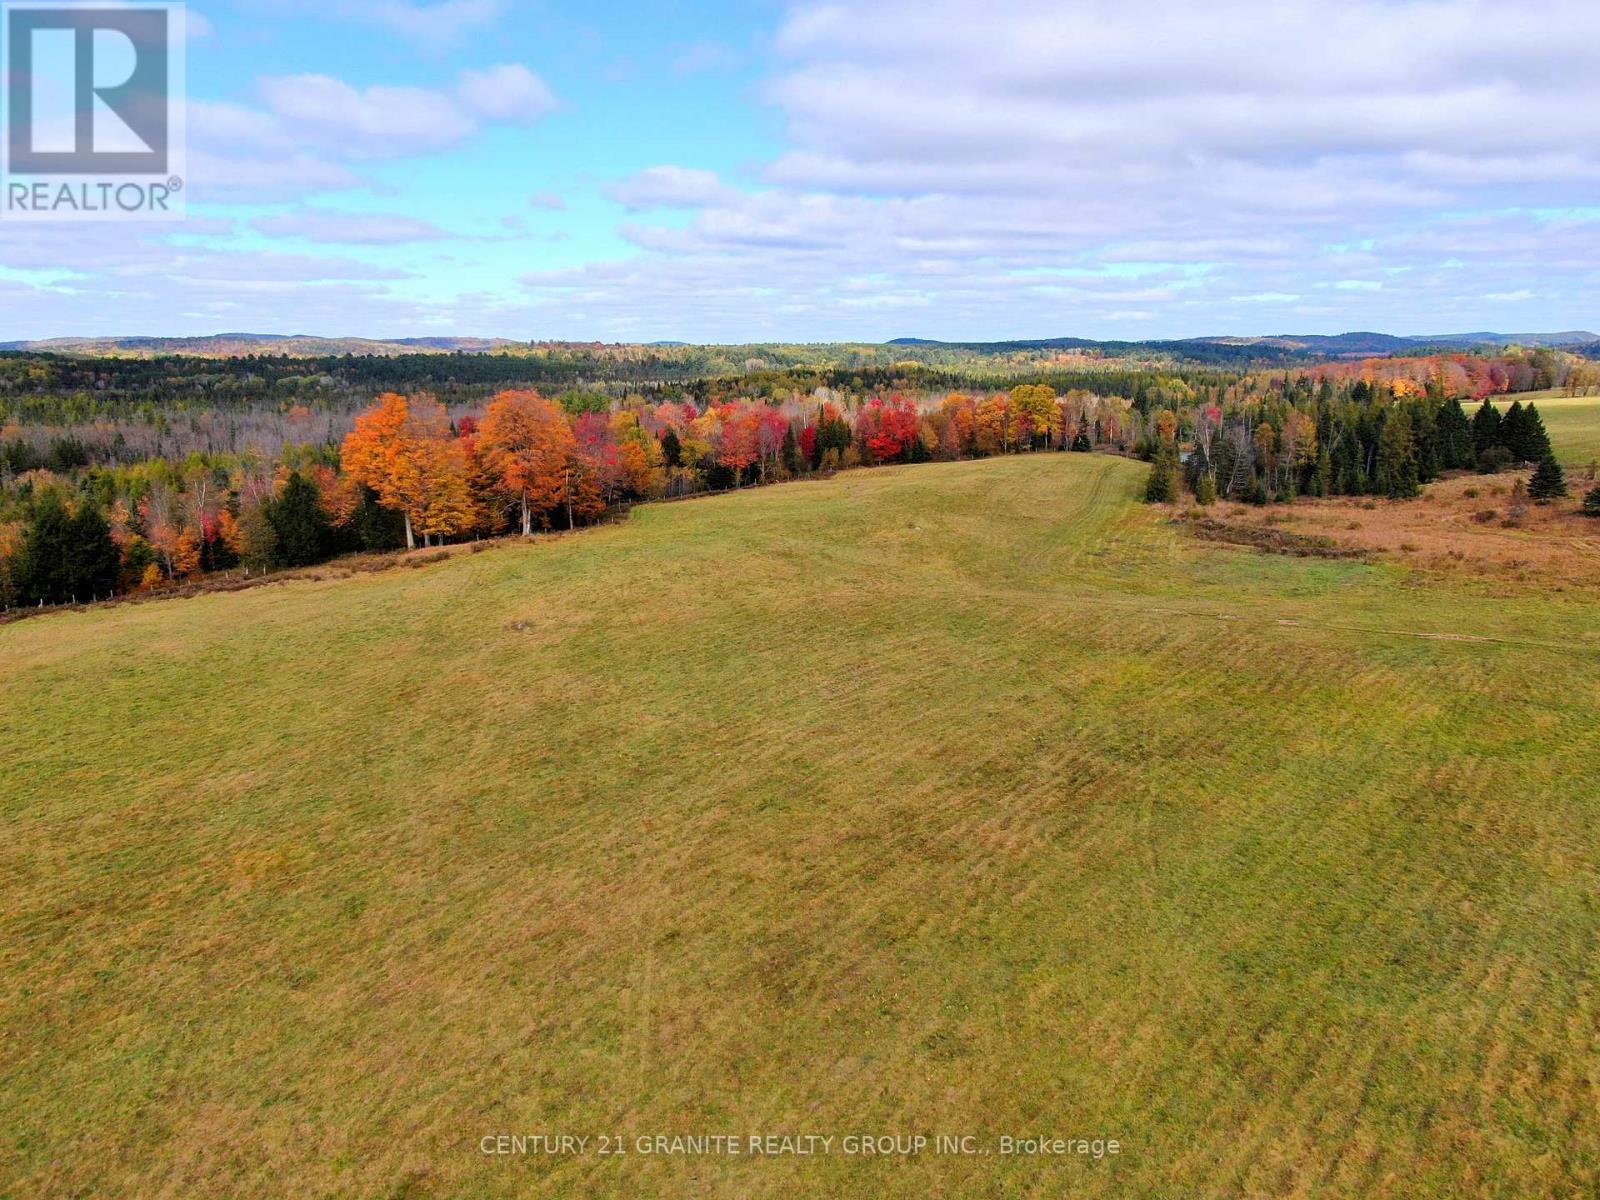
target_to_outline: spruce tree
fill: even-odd
[[[1472,432],[1475,456],[1481,456],[1484,452],[1501,443],[1502,416],[1491,401],[1486,398],[1472,419]]]
[[[1582,512],[1587,516],[1600,518],[1600,486],[1596,486],[1587,493],[1583,505]]]
[[[400,511],[382,507],[375,491],[362,485],[360,500],[351,524],[357,549],[370,552],[397,550],[405,545],[405,517]],[[275,546],[271,546],[271,555],[275,557]]]
[[[677,467],[681,465],[681,443],[675,431],[669,427],[663,436],[661,444],[664,462],[669,467]]]
[[[1546,500],[1567,496],[1568,489],[1563,470],[1553,454],[1546,452],[1542,458],[1529,484],[1528,491],[1530,496],[1537,500]]]
[[[17,559],[15,577],[18,598],[25,603],[64,603],[108,596],[115,591],[120,571],[120,556],[101,510],[86,499],[80,502],[76,513],[70,513],[59,495],[49,490],[34,505]]]
[[[1436,425],[1429,410],[1422,400],[1407,403],[1407,414],[1412,426],[1413,436],[1417,449],[1419,482],[1430,482],[1436,478],[1440,467]]]
[[[1514,461],[1527,461],[1524,456],[1527,434],[1524,408],[1519,401],[1513,401],[1502,419],[1499,442],[1511,452]]]
[[[281,495],[273,501],[266,513],[276,538],[276,557],[282,565],[290,567],[309,565],[323,560],[328,556],[331,539],[331,532],[316,486],[296,472],[290,476]]]
[[[1416,442],[1409,417],[1403,408],[1390,409],[1379,437],[1377,476],[1379,490],[1391,498],[1401,499],[1415,497],[1419,492],[1418,460]]]
[[[1209,506],[1217,501],[1217,489],[1214,477],[1210,472],[1203,472],[1196,479],[1194,489],[1196,503],[1202,506]],[[1600,496],[1600,489],[1596,489],[1596,494]]]
[[[1333,470],[1330,456],[1325,445],[1319,452],[1311,484],[1311,493],[1320,498],[1325,498],[1330,494],[1333,480]]]
[[[1523,411],[1522,424],[1522,445],[1520,449],[1513,447],[1522,461],[1542,462],[1551,452],[1551,444],[1544,424],[1535,404],[1531,401]]]
[[[115,591],[119,578],[121,566],[120,552],[111,535],[109,526],[101,509],[91,501],[82,501],[69,525],[69,598],[75,597],[79,600],[108,597]]]
[[[1471,466],[1475,460],[1476,452],[1472,427],[1462,408],[1459,399],[1452,396],[1442,402],[1437,410],[1436,417],[1440,468],[1447,470],[1461,469]]]
[[[71,519],[58,495],[51,490],[35,501],[17,558],[16,581],[19,597],[25,603],[58,603],[69,596],[66,566],[70,536]]]
[[[1150,474],[1146,484],[1145,499],[1147,503],[1172,503],[1180,498],[1181,486],[1176,453],[1169,448],[1163,448],[1152,461]]]

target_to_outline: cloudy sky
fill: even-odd
[[[1081,336],[1141,338],[1225,333],[1534,331],[1600,327],[1600,5],[1591,0],[1471,1],[1179,0],[853,0],[822,4],[455,0],[209,0],[188,6],[188,220],[181,224],[0,225],[0,338],[243,331],[377,336],[487,334],[524,338],[726,341]]]

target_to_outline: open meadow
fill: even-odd
[[[1138,500],[1148,469],[1112,456],[1040,453],[970,462],[885,468],[635,511],[626,523],[375,575],[43,617],[0,629],[0,1196],[664,1196],[1571,1197],[1600,1188],[1600,722],[1600,629],[1592,594],[1416,575],[1402,566],[1269,555],[1200,542]],[[811,1157],[641,1154],[638,1137],[723,1134],[831,1135],[833,1152]],[[973,1136],[973,1154],[847,1155],[841,1138],[865,1134]],[[1117,1138],[1116,1155],[1000,1155],[1002,1136]],[[504,1133],[589,1136],[582,1155],[485,1155],[483,1138]],[[1558,447],[1568,450],[1559,401],[1539,401]],[[619,1137],[629,1154],[600,1157],[599,1136]]]
[[[1513,401],[1519,400],[1525,405],[1531,402],[1536,404],[1544,422],[1555,455],[1568,469],[1600,461],[1600,395],[1569,396],[1561,390],[1522,394],[1497,400],[1496,405],[1503,413]]]

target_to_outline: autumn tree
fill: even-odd
[[[1015,422],[1010,396],[1006,393],[998,393],[988,397],[978,404],[975,415],[976,449],[980,454],[1009,453],[1015,429]]]
[[[565,502],[570,461],[577,449],[573,433],[561,408],[534,392],[503,392],[490,403],[479,426],[477,442],[480,455],[490,467],[499,487],[519,505],[523,536],[531,535],[534,516],[540,516],[548,526],[549,514]]]
[[[415,534],[420,531],[424,537],[452,535],[470,529],[474,516],[466,478],[465,455],[451,431],[443,406],[429,397],[408,398],[391,393],[380,396],[372,407],[358,415],[340,450],[343,471],[378,494],[380,504],[404,514],[407,549],[415,548]]]
[[[1023,384],[1011,389],[1009,397],[1016,424],[1016,438],[1019,445],[1030,445],[1039,438],[1050,438],[1056,421],[1056,397],[1052,388],[1041,384]]]
[[[718,413],[721,426],[716,452],[717,464],[732,472],[735,487],[740,487],[745,470],[756,461],[759,453],[758,438],[760,419],[758,414],[746,408],[729,404]]]

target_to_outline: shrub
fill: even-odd
[[[1511,464],[1513,460],[1512,454],[1506,447],[1499,445],[1494,445],[1483,449],[1476,458],[1479,472],[1483,474],[1495,474]]]

